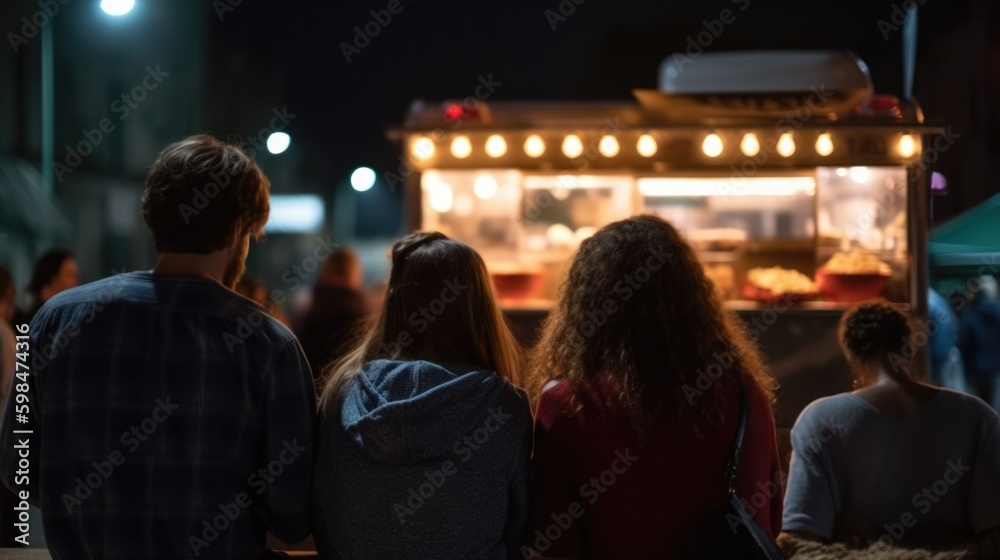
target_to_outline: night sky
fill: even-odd
[[[688,38],[705,29],[703,21],[717,19],[724,8],[737,13],[709,48],[713,50],[772,49],[851,49],[869,64],[877,93],[902,93],[902,33],[887,26],[904,2],[854,0],[813,4],[799,1],[731,0],[699,2],[662,2],[593,0],[478,2],[399,0],[389,22],[347,62],[342,43],[354,46],[356,30],[374,20],[370,10],[388,10],[390,1],[348,2],[290,2],[248,0],[214,20],[209,31],[221,52],[221,67],[235,71],[263,73],[264,86],[299,115],[290,129],[301,142],[309,144],[311,156],[301,166],[305,175],[326,174],[345,178],[357,165],[368,164],[380,173],[392,165],[399,149],[385,138],[385,129],[401,122],[412,99],[442,100],[472,95],[481,75],[500,83],[492,100],[575,100],[630,99],[633,88],[656,88],[658,63],[670,53],[686,49]],[[940,37],[968,23],[975,1],[927,0],[920,8],[919,61],[929,49],[940,49]],[[917,75],[917,97],[928,87],[939,87],[931,77]],[[359,225],[377,217],[385,209],[380,207],[359,217]],[[935,107],[924,106],[930,120],[935,120]],[[226,104],[215,109],[237,111],[239,105]]]

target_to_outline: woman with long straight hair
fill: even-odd
[[[571,266],[558,303],[546,323],[531,366],[530,392],[537,401],[531,509],[529,515],[529,546],[545,558],[683,558],[682,551],[701,545],[690,540],[727,501],[727,466],[737,433],[741,394],[746,400],[746,433],[735,482],[736,494],[747,503],[755,521],[773,539],[779,533],[781,516],[780,469],[771,405],[775,384],[739,319],[723,307],[692,248],[672,225],[654,216],[639,216],[608,225],[583,242]]]
[[[383,308],[352,350],[328,369],[320,400],[320,422],[314,494],[314,538],[322,557],[356,560],[449,558],[500,560],[516,553],[522,540],[527,508],[528,462],[531,445],[531,415],[526,396],[518,387],[522,375],[519,349],[496,302],[490,278],[480,255],[467,245],[436,232],[409,234],[392,248],[392,266]]]

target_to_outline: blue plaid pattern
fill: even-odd
[[[0,441],[4,482],[15,492],[28,489],[31,500],[42,509],[43,526],[52,556],[57,559],[215,558],[259,558],[267,529],[289,543],[307,536],[315,424],[315,399],[309,366],[294,336],[262,307],[210,280],[170,278],[140,272],[121,274],[62,293],[51,299],[32,320],[30,334],[29,423],[17,422],[12,391],[4,415]],[[30,484],[16,484],[18,436],[30,438]],[[16,429],[34,430],[28,437],[11,433]]]

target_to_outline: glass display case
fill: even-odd
[[[701,256],[707,273],[724,299],[737,308],[766,305],[783,296],[798,305],[828,308],[878,296],[902,303],[908,303],[910,264],[908,251],[906,167],[858,166],[802,169],[750,177],[724,176],[704,172],[669,175],[629,174],[547,174],[515,169],[432,170],[421,174],[422,230],[437,230],[470,244],[482,253],[505,306],[549,307],[568,263],[580,243],[604,225],[640,213],[653,213],[668,220],[682,231]]]

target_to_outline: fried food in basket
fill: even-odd
[[[825,264],[823,268],[827,274],[852,275],[879,275],[890,276],[892,271],[890,266],[873,255],[863,251],[853,251],[848,253],[838,252]]]
[[[816,293],[819,289],[813,280],[797,270],[785,269],[777,266],[768,268],[755,268],[748,271],[747,276],[748,282],[758,289],[765,290],[775,295],[790,294],[796,294],[803,295]]]

